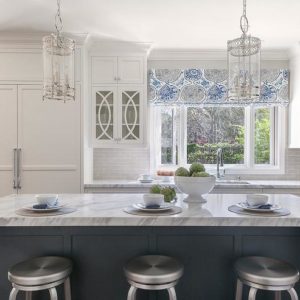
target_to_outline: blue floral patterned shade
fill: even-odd
[[[227,70],[219,69],[152,69],[149,74],[148,98],[150,103],[157,105],[177,105],[200,106],[243,106],[253,104],[259,106],[276,106],[281,105],[286,107],[289,103],[289,71],[285,69],[275,70],[261,70],[261,94],[259,99],[253,102],[253,100],[238,102],[227,98],[227,79],[228,75]]]

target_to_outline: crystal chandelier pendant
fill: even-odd
[[[75,68],[74,70],[75,62],[75,41],[69,38],[67,38],[61,35],[62,25],[62,21],[60,13],[60,0],[56,1],[58,6],[57,14],[55,18],[55,25],[57,32],[43,38],[43,51],[44,73],[43,99],[64,101],[65,102],[69,100],[75,100]]]
[[[236,102],[240,104],[248,104],[259,99],[260,95],[260,64],[261,42],[259,38],[247,34],[249,25],[248,24],[248,20],[246,14],[246,0],[243,0],[243,14],[240,20],[240,27],[242,31],[241,37],[227,41],[227,51],[228,73],[228,100]]]

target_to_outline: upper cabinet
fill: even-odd
[[[113,84],[117,83],[128,84],[144,84],[144,56],[119,56],[121,57],[113,56],[93,56],[91,59],[92,81],[92,85],[105,84]]]
[[[91,126],[91,143],[92,147],[109,147],[114,148],[118,147],[145,146],[147,136],[146,131],[148,119],[147,114],[147,51],[143,50],[136,51],[126,50],[125,52],[126,44],[119,47],[114,47],[104,50],[105,45],[101,44],[98,49],[90,49],[89,60],[90,65],[89,69],[90,79],[90,96]]]

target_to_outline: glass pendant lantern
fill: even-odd
[[[260,64],[261,42],[260,38],[254,37],[247,33],[249,26],[246,14],[246,0],[243,0],[243,14],[240,19],[240,26],[242,33],[241,37],[227,41],[227,52],[228,74],[228,101],[232,101],[240,104],[244,104],[254,102],[258,100],[260,96]]]
[[[60,10],[60,0],[57,0],[57,12],[55,20],[56,33],[52,33],[52,34],[43,38],[43,52],[44,74],[43,99],[56,100],[62,101],[75,100],[75,71],[74,67],[75,63],[75,41],[69,38],[62,36],[61,31],[63,27]]]

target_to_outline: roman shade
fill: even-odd
[[[289,71],[286,69],[265,69],[261,70],[261,89],[260,98],[253,101],[252,99],[237,102],[227,97],[227,82],[228,74],[226,69],[153,69],[149,71],[148,84],[148,98],[149,102],[155,105],[176,105],[199,106],[246,106],[250,105],[263,106],[287,106],[289,103]]]

